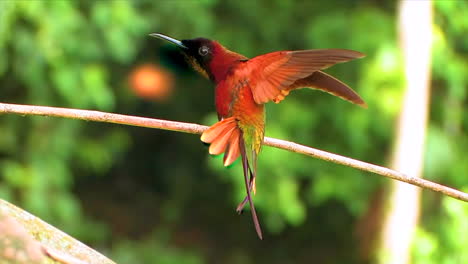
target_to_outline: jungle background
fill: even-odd
[[[234,209],[245,193],[239,161],[227,170],[218,157],[210,157],[198,136],[166,131],[52,118],[0,115],[0,197],[25,209],[105,254],[119,263],[373,263],[378,250],[379,238],[390,181],[371,174],[265,146],[259,160],[256,205],[265,233],[265,241],[257,240],[249,211],[238,217]],[[396,1],[306,1],[299,3],[281,0],[257,1],[38,1],[0,1],[0,102],[90,109],[209,125],[215,122],[213,85],[187,68],[176,48],[160,40],[149,37],[148,33],[159,32],[182,40],[201,36],[217,40],[229,48],[250,57],[277,50],[321,48],[344,48],[357,50],[367,54],[366,58],[333,67],[327,71],[353,87],[368,103],[367,110],[321,92],[305,89],[293,93],[281,104],[267,106],[267,136],[284,139],[377,164],[388,165],[392,154],[397,122],[404,90],[402,55],[398,42]],[[431,94],[423,176],[428,179],[468,191],[468,119],[466,115],[468,72],[468,1],[434,1]],[[468,263],[468,205],[433,192],[423,191],[420,218],[413,240],[411,254],[413,263]]]

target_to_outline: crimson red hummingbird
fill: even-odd
[[[156,32],[149,35],[171,42],[179,47],[190,65],[201,74],[215,83],[215,104],[219,121],[213,125],[202,134],[201,141],[210,144],[209,153],[213,155],[218,155],[224,153],[224,166],[228,166],[241,156],[247,196],[237,207],[237,212],[241,213],[245,204],[249,201],[255,228],[259,238],[263,237],[252,198],[250,192],[256,192],[257,160],[264,139],[265,125],[265,109],[264,104],[271,101],[279,103],[293,90],[301,88],[314,88],[324,91],[361,106],[366,107],[365,103],[358,94],[344,83],[321,71],[335,64],[345,62],[366,56],[358,51],[342,49],[318,49],[291,51],[277,51],[258,56],[251,59],[229,50],[216,41],[203,38],[178,40]]]

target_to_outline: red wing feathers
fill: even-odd
[[[271,101],[278,102],[282,100],[291,90],[290,86],[299,80],[307,77],[320,70],[325,69],[335,64],[352,60],[365,55],[356,51],[340,49],[318,49],[316,50],[290,51],[282,51],[274,52],[259,56],[247,61],[244,69],[247,69],[244,74],[249,74],[251,78],[247,78],[252,82],[251,84],[253,96],[256,103],[261,104]]]
[[[331,76],[321,71],[318,71],[305,78],[297,80],[286,89],[281,91],[282,93],[278,98],[280,102],[288,94],[290,90],[301,88],[309,88],[318,89],[336,96],[365,108],[367,108],[367,105],[361,97],[352,89],[348,86],[342,82]],[[287,93],[284,95],[282,94]]]

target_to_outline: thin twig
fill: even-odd
[[[59,117],[90,121],[103,122],[127,125],[152,128],[196,134],[200,134],[209,127],[196,124],[132,116],[95,111],[52,107],[25,105],[10,104],[0,103],[0,113],[11,113],[23,115],[33,115]],[[468,194],[452,188],[421,178],[411,177],[399,172],[383,167],[360,161],[295,143],[283,140],[266,137],[263,145],[270,146],[298,153],[347,166],[381,175],[396,180],[408,183],[423,188],[432,190],[463,201],[468,202]]]

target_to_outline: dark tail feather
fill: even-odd
[[[263,237],[262,232],[258,219],[253,201],[251,196],[252,180],[252,174],[250,174],[250,181],[248,175],[250,171],[249,165],[246,153],[245,144],[243,139],[243,135],[241,135],[240,144],[241,157],[242,157],[243,172],[244,176],[247,195],[247,199],[251,208],[251,211],[254,224],[258,236],[262,241]],[[241,206],[242,203],[237,207]],[[241,210],[243,206],[244,205],[242,205]]]
[[[242,202],[237,206],[236,210],[238,214],[242,214],[243,210],[243,209],[248,201],[248,196],[246,195]],[[253,175],[251,168],[250,170],[250,166],[248,163],[250,177],[249,180],[249,188],[251,193],[252,191],[253,185],[253,181],[255,177],[254,173]]]

